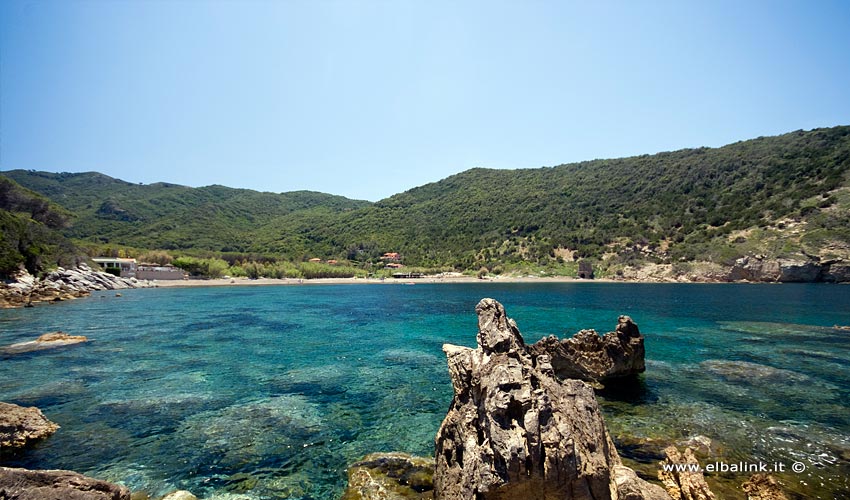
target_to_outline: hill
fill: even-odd
[[[71,214],[42,196],[23,187],[11,180],[0,176],[0,277],[7,278],[23,267],[33,274],[38,274],[54,266],[78,263],[79,250],[59,232],[67,226]]]
[[[575,270],[574,259],[589,259],[611,274],[635,264],[663,264],[684,269],[697,260],[729,267],[737,257],[754,254],[776,257],[806,256],[817,259],[849,259],[850,249],[850,127],[844,126],[752,139],[717,148],[700,148],[611,160],[599,160],[533,169],[507,170],[474,169],[371,203],[311,192],[273,194],[215,186],[192,188],[167,184],[134,185],[99,174],[55,174],[17,170],[4,174],[67,208],[78,216],[66,235],[81,240],[149,248],[273,254],[296,260],[311,256],[374,262],[382,251],[400,251],[407,264],[475,269],[481,266],[509,269],[529,265]]]

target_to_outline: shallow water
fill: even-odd
[[[604,392],[602,403],[608,425],[629,462],[652,474],[657,456],[646,443],[676,442],[701,434],[712,438],[714,456],[727,461],[803,463],[806,471],[780,475],[787,487],[801,498],[850,498],[850,332],[830,327],[850,324],[850,287],[822,285],[536,284],[420,284],[416,286],[372,285],[158,289],[96,294],[91,298],[28,309],[0,311],[0,345],[26,341],[53,329],[90,337],[91,343],[0,358],[0,400],[39,407],[63,429],[34,449],[2,459],[4,465],[72,469],[159,495],[180,487],[204,498],[335,498],[344,488],[346,465],[373,451],[394,451],[431,455],[434,436],[452,395],[441,345],[446,342],[474,346],[477,327],[474,306],[484,296],[501,300],[529,343],[549,334],[566,335],[583,328],[611,331],[620,313],[632,316],[646,336],[647,372],[635,387]],[[720,475],[716,479],[740,483],[746,475]]]

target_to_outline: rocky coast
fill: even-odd
[[[115,290],[135,288],[143,288],[155,286],[153,282],[131,278],[123,278],[107,273],[94,270],[86,264],[81,264],[74,269],[57,268],[40,279],[22,270],[10,282],[0,282],[0,308],[28,307],[38,303],[55,302],[89,296],[93,291]]]

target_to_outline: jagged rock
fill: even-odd
[[[74,472],[61,470],[31,470],[0,467],[0,498],[11,500],[130,500],[130,492],[126,487],[95,479]]]
[[[532,356],[548,355],[556,375],[562,379],[578,379],[594,382],[602,382],[611,379],[639,374],[645,371],[645,359],[644,338],[639,332],[638,327],[629,316],[620,316],[616,330],[601,337],[593,330],[582,330],[569,339],[560,340],[554,336],[545,337],[528,348]]]
[[[634,499],[670,499],[662,490],[626,473],[606,428],[592,388],[583,381],[571,379],[560,381],[555,377],[551,362],[547,354],[533,355],[526,347],[516,324],[506,316],[503,306],[492,299],[483,299],[477,306],[479,329],[476,349],[444,344],[454,393],[453,402],[436,436],[435,498],[441,500],[530,500],[569,499],[596,500],[625,498]]]
[[[429,500],[434,498],[433,486],[434,462],[432,458],[417,457],[401,453],[375,453],[366,456],[360,461],[350,466],[348,470],[348,487],[340,500],[393,500],[412,499]]]
[[[748,480],[742,484],[742,488],[747,494],[747,500],[788,500],[776,478],[768,474],[756,473]]]
[[[47,419],[39,409],[34,407],[22,407],[17,405],[0,402],[0,452],[12,449],[21,448],[37,440],[50,436],[60,427]]]
[[[669,446],[664,450],[666,457],[659,471],[658,477],[663,482],[668,493],[674,500],[714,500],[715,496],[708,486],[706,482],[702,471],[692,449],[687,447],[681,454],[675,446]]]
[[[155,286],[152,282],[130,278],[122,278],[103,272],[93,270],[85,264],[80,264],[77,268],[73,269],[58,268],[41,279],[37,279],[22,270],[11,283],[0,283],[0,308],[19,307],[30,305],[38,302],[49,302],[77,298],[87,296],[94,290],[108,290],[149,287]]]
[[[49,349],[88,341],[87,337],[83,336],[73,336],[60,331],[43,334],[35,340],[13,344],[0,349],[0,353],[7,354],[17,354],[40,350]]]

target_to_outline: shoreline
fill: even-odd
[[[483,279],[466,276],[456,277],[432,277],[401,279],[390,278],[382,280],[377,278],[322,278],[308,279],[286,278],[261,278],[257,279],[241,278],[196,279],[182,280],[150,280],[159,288],[168,288],[208,286],[257,286],[268,285],[287,286],[310,285],[391,285],[432,284],[487,283],[618,283],[638,282],[632,281],[605,279],[580,279],[568,277],[503,277]]]

